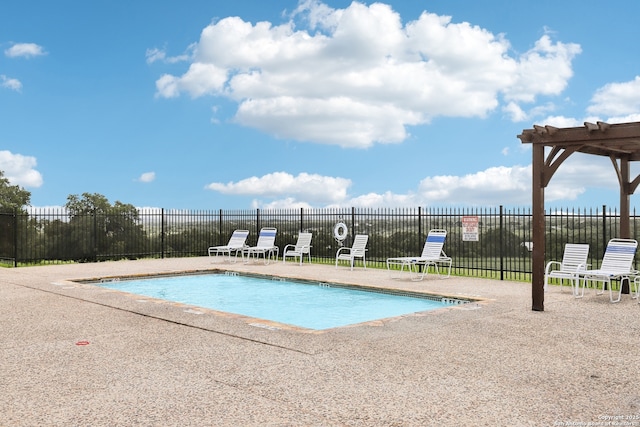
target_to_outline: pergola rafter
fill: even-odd
[[[630,162],[640,161],[640,122],[613,124],[598,122],[596,124],[585,122],[583,127],[563,128],[534,125],[533,129],[525,129],[518,137],[522,143],[532,143],[532,204],[533,226],[532,281],[532,309],[536,311],[544,311],[545,226],[544,189],[563,162],[576,152],[592,155],[605,156],[610,158],[617,176],[620,188],[620,238],[630,238],[630,195],[634,193],[640,183],[640,175],[630,180]],[[545,148],[551,148],[548,154],[545,160]]]

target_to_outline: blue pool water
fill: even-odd
[[[205,274],[165,277],[135,280],[124,280],[100,283],[100,286],[140,295],[253,317],[316,330],[326,329],[412,313],[438,309],[451,305],[450,302],[390,294],[357,290],[350,288],[332,286],[328,284],[300,282],[264,277],[217,274]]]

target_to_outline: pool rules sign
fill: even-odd
[[[479,218],[478,216],[462,216],[462,241],[479,241],[479,234],[478,230]]]

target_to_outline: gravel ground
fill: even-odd
[[[0,426],[499,426],[640,425],[640,304],[628,294],[617,305],[589,290],[583,299],[574,299],[566,288],[552,287],[545,295],[545,312],[531,311],[531,284],[457,277],[442,280],[430,274],[421,282],[390,278],[385,270],[295,264],[227,263],[221,259],[201,258],[126,261],[5,269],[0,272]],[[155,300],[75,282],[80,279],[218,269],[417,291],[478,299],[475,303],[323,331],[311,331],[191,306]]]

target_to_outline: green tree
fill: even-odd
[[[146,234],[141,225],[138,224],[139,214],[135,206],[117,201],[112,205],[105,196],[95,193],[83,193],[82,196],[74,195],[69,195],[65,206],[70,216],[69,239],[71,245],[67,248],[74,253],[70,254],[72,258],[90,260],[98,257],[109,258],[117,258],[143,253],[147,243]]]
[[[0,210],[4,212],[12,212],[16,209],[23,210],[25,207],[30,205],[30,201],[31,193],[17,185],[10,185],[9,180],[4,176],[4,172],[0,170]]]
[[[522,245],[523,239],[511,231],[503,230],[499,228],[490,228],[484,231],[481,236],[481,243],[484,249],[484,253],[490,256],[495,257],[502,255],[510,257],[519,256],[525,254],[526,248]]]
[[[4,172],[0,170],[0,258],[13,258],[15,253],[15,247],[14,243],[16,235],[16,224],[19,230],[28,217],[25,208],[30,205],[30,192],[17,185],[10,185],[9,180],[4,176]],[[18,213],[17,222],[14,215]]]

